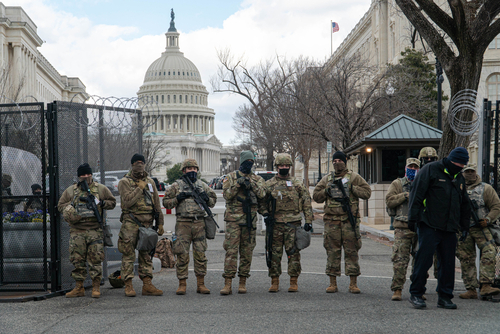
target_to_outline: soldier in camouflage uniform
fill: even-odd
[[[175,231],[177,238],[174,242],[173,247],[173,251],[177,256],[176,270],[179,281],[179,286],[175,294],[182,295],[186,294],[186,281],[188,277],[189,251],[191,243],[193,244],[194,271],[197,278],[197,293],[209,294],[210,290],[204,285],[204,279],[207,269],[207,259],[205,253],[207,246],[204,218],[207,214],[195,201],[192,195],[192,189],[184,178],[188,178],[197,189],[201,190],[200,197],[207,203],[209,207],[214,207],[217,200],[215,192],[202,181],[197,179],[197,175],[199,167],[195,159],[185,159],[181,166],[184,177],[176,181],[165,191],[163,202],[164,207],[168,209],[176,208],[176,222]]]
[[[313,217],[310,193],[301,181],[290,175],[290,169],[293,163],[290,155],[285,153],[279,153],[275,158],[275,163],[278,173],[272,178],[266,182],[267,194],[267,198],[265,208],[261,211],[266,217],[271,211],[271,197],[276,200],[275,221],[273,233],[271,267],[268,274],[272,281],[269,292],[279,292],[279,277],[282,273],[281,266],[281,262],[284,246],[288,261],[288,274],[290,277],[290,286],[287,292],[298,292],[298,277],[301,272],[300,255],[299,251],[295,247],[295,241],[296,229],[301,226],[302,214],[304,215],[305,222],[304,229],[309,232],[312,228],[312,223]]]
[[[415,158],[408,158],[406,162],[405,177],[396,179],[392,182],[386,195],[386,204],[392,217],[394,215],[394,240],[392,258],[394,275],[392,280],[391,289],[393,292],[392,300],[397,301],[401,301],[402,297],[401,293],[406,279],[406,275],[408,264],[410,259],[410,255],[414,256],[418,242],[416,233],[408,230],[408,201],[411,185],[420,167],[420,161]]]
[[[356,239],[359,234],[359,198],[367,200],[371,195],[371,188],[363,178],[355,172],[351,172],[346,168],[347,158],[343,152],[338,151],[333,155],[332,159],[335,171],[325,176],[316,186],[313,193],[313,198],[317,203],[321,203],[325,202],[324,211],[324,244],[327,254],[327,260],[326,273],[330,279],[330,284],[326,290],[330,294],[338,291],[336,277],[341,275],[341,254],[342,246],[344,249],[345,275],[350,276],[349,292],[354,293],[360,293],[360,289],[357,286],[357,278],[360,274],[360,270],[358,260],[358,252],[362,244],[361,239]],[[357,221],[356,226],[356,231],[353,230],[347,214],[343,209],[341,204],[334,199],[342,197],[342,192],[333,181],[341,179],[346,193],[349,198],[351,210]]]
[[[12,193],[10,188],[12,183],[12,179],[11,175],[7,174],[2,174],[2,180],[1,178],[2,188],[2,211],[5,212],[11,213],[15,211],[15,205],[21,202],[20,200],[16,200],[8,198],[12,196]]]
[[[71,291],[65,294],[67,298],[82,297],[86,294],[83,287],[83,282],[87,276],[87,262],[89,267],[89,273],[92,280],[92,298],[100,298],[100,285],[102,277],[102,262],[104,258],[103,231],[93,211],[88,209],[85,202],[80,199],[87,197],[87,193],[81,189],[81,182],[86,181],[91,194],[98,200],[97,207],[102,218],[103,210],[111,210],[115,208],[116,204],[116,200],[107,187],[92,180],[92,169],[86,162],[78,167],[77,172],[79,182],[68,187],[63,193],[58,203],[58,210],[63,213],[64,219],[69,223],[70,229],[70,239],[69,244],[70,261],[75,267],[71,275],[76,280],[76,287]]]
[[[226,252],[223,277],[225,278],[225,284],[223,288],[220,292],[221,295],[228,295],[232,293],[231,286],[232,279],[234,278],[238,269],[239,282],[238,293],[246,293],[246,280],[250,275],[250,268],[252,260],[253,250],[256,244],[256,225],[258,205],[258,201],[264,199],[266,193],[264,180],[252,172],[252,167],[254,163],[254,154],[250,151],[243,151],[240,155],[240,166],[239,171],[234,171],[229,174],[223,184],[223,195],[226,201],[225,219],[226,223],[225,239],[223,245]],[[250,232],[246,225],[247,219],[247,213],[244,213],[244,205],[248,205],[252,223],[252,229]],[[240,264],[238,268],[238,251],[240,255]]]
[[[487,225],[495,224],[495,222],[500,215],[500,200],[496,192],[489,184],[482,182],[481,177],[477,175],[475,166],[465,167],[463,172],[467,187],[467,192],[472,202],[478,205],[476,212],[479,219],[479,225],[471,218],[471,222],[469,234],[464,241],[459,241],[456,254],[460,261],[461,265],[462,277],[467,291],[458,296],[463,299],[477,299],[477,288],[479,287],[475,262],[476,258],[476,244],[480,251],[479,283],[481,284],[480,294],[482,297],[500,294],[500,289],[490,286],[493,282],[495,274],[496,254],[496,246]]]
[[[432,162],[437,161],[438,159],[437,151],[432,147],[425,147],[420,150],[418,158],[419,159],[421,163],[421,167],[422,167],[426,164]]]
[[[136,293],[133,287],[132,280],[134,276],[135,248],[136,247],[140,224],[145,227],[151,227],[154,223],[154,212],[159,212],[159,219],[156,223],[158,228],[157,232],[160,236],[164,234],[163,222],[164,218],[162,212],[158,193],[154,181],[150,178],[145,170],[145,159],[143,155],[135,154],[131,159],[131,170],[119,181],[118,190],[121,197],[121,205],[122,213],[120,219],[122,225],[119,234],[118,245],[118,249],[122,254],[121,276],[125,281],[125,295],[128,297],[135,297]],[[148,250],[140,250],[138,256],[139,268],[138,266],[139,277],[143,282],[142,295],[155,296],[159,296],[164,293],[152,284],[153,272],[152,260]]]

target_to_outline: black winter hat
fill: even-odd
[[[143,161],[141,162],[145,163],[145,157],[142,155],[137,153],[135,154],[134,154],[131,160],[131,164],[133,164],[137,161]]]
[[[85,175],[88,174],[92,174],[92,169],[88,163],[84,163],[78,167],[77,172],[77,176]]]
[[[339,151],[338,151],[334,153],[332,157],[332,161],[336,159],[338,159],[342,160],[346,165],[347,163],[347,157],[343,152]]]
[[[42,189],[41,185],[37,184],[32,184],[34,185],[31,185],[32,192],[34,192],[36,190],[42,190]]]
[[[453,162],[465,165],[468,163],[469,159],[468,151],[463,147],[457,147],[451,151],[448,157],[449,160]]]

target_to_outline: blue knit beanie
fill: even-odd
[[[463,147],[458,147],[454,149],[453,149],[448,156],[448,159],[453,162],[465,165],[468,163],[469,159],[468,151]]]

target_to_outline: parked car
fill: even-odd
[[[106,176],[105,179],[105,186],[109,188],[113,195],[117,195],[119,194],[118,189],[118,185],[119,181],[118,177],[114,176]]]

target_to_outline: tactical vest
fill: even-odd
[[[301,205],[300,194],[297,188],[296,179],[292,178],[287,180],[279,178],[275,176],[275,182],[269,184],[269,190],[271,195],[276,201],[276,209],[275,218],[280,222],[284,221],[289,222],[301,220],[301,214],[302,209]],[[287,182],[291,182],[291,186],[287,186]]]
[[[150,197],[143,193],[149,190],[149,186],[146,186],[142,192],[142,195],[136,203],[129,208],[122,207],[122,213],[128,215],[129,213],[138,214],[153,214],[153,205],[152,198],[153,194],[150,193]],[[126,176],[126,178],[129,182],[130,188],[134,191],[138,187],[134,179],[130,176]],[[148,184],[150,183],[148,179],[147,180]]]
[[[74,184],[73,189],[73,199],[72,204],[75,208],[77,214],[82,217],[82,221],[98,221],[93,210],[87,208],[87,203],[80,200],[80,196],[86,198],[88,194],[82,190],[77,184]],[[99,196],[98,185],[95,181],[89,186],[90,193],[95,196],[96,199],[100,200]]]
[[[246,198],[246,190],[244,187],[240,187],[237,196],[231,199],[226,201],[226,205],[227,213],[233,215],[243,215],[243,203],[237,199],[239,198],[245,200]],[[248,192],[252,204],[251,208],[252,212],[257,212],[257,206],[258,202],[255,193],[250,189]],[[237,184],[238,175],[242,175],[237,171],[236,172],[232,172],[227,176],[228,180],[225,182],[231,182],[231,184]],[[256,175],[251,173],[246,176],[255,181]]]
[[[403,203],[396,208],[396,213],[395,220],[403,221],[404,222],[408,222],[408,219],[409,203],[406,199]],[[412,183],[406,177],[400,178],[398,179],[401,183],[403,189],[403,193],[408,192],[409,194]]]
[[[331,188],[332,190],[332,198],[328,198],[329,202],[328,201],[328,206],[332,208],[337,208],[342,206],[343,205],[339,202],[334,200],[336,198],[340,199],[344,197],[343,196],[341,189],[337,186],[338,185],[333,183],[335,177],[334,176],[333,171],[328,177],[328,181],[327,186]],[[350,181],[351,175],[351,173],[346,173],[344,177],[341,179],[345,179],[348,181],[344,183],[343,182],[344,189],[347,196],[351,199],[350,193],[349,191],[351,183]]]
[[[176,209],[176,215],[181,217],[188,218],[192,218],[205,217],[206,213],[200,205],[196,203],[193,197],[188,197],[179,203]],[[183,180],[184,179],[180,179],[176,181],[179,186],[179,192],[192,192],[192,190],[188,183]],[[194,187],[198,189],[202,192],[203,190],[202,184],[200,180],[196,180],[193,184]]]
[[[476,212],[479,219],[483,219],[489,214],[489,210],[486,206],[484,200],[483,193],[484,195],[485,183],[483,182],[482,181],[479,185],[474,188],[470,190],[467,190],[468,195],[471,201],[473,201],[477,204],[478,208],[477,212]],[[476,224],[471,216],[470,225]]]

